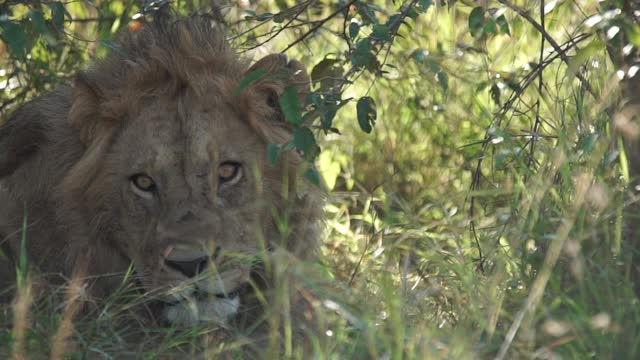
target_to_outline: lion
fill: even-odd
[[[130,269],[145,292],[157,294],[163,306],[158,316],[171,324],[224,323],[239,314],[248,295],[259,285],[269,287],[263,259],[282,250],[301,260],[315,258],[320,243],[323,190],[299,176],[302,157],[297,151],[285,151],[275,165],[268,157],[268,144],[285,144],[291,139],[293,129],[280,110],[279,99],[286,88],[295,88],[301,102],[310,91],[310,80],[303,64],[282,54],[269,55],[249,66],[226,41],[223,28],[206,16],[173,17],[169,20],[150,22],[137,31],[129,30],[121,34],[112,52],[75,77],[72,85],[63,85],[21,107],[0,128],[0,244],[4,257],[15,262],[20,256],[21,241],[25,237],[30,268],[59,280],[82,276],[92,298],[103,298],[115,292]],[[15,279],[14,266],[0,257],[0,280]],[[26,233],[21,229],[26,218]]]

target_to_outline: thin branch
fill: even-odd
[[[294,15],[286,24],[279,29],[267,39],[255,45],[243,50],[248,51],[256,48],[272,40],[283,32],[285,29],[290,28],[290,24],[298,19],[299,16],[310,6],[315,2],[315,0],[311,0],[302,5],[298,11]]]
[[[68,22],[86,23],[93,22],[105,22],[114,21],[118,18],[114,16],[109,16],[111,17],[102,17],[82,18],[73,18],[66,21]]]
[[[285,49],[280,52],[284,53],[291,48],[297,44],[305,40],[309,36],[316,31],[325,24],[325,23],[341,13],[346,10],[348,10],[351,5],[355,4],[359,0],[351,0],[336,11],[325,18],[316,23],[312,28],[300,37],[288,45]]]
[[[253,26],[247,29],[228,38],[228,40],[234,40],[241,37],[241,36],[245,35],[261,26],[266,24],[270,22],[270,20],[264,20]]]
[[[537,21],[531,17],[527,11],[517,6],[512,4],[506,0],[498,0],[498,1],[514,11],[519,15],[525,19],[540,32],[545,39],[549,42],[554,49],[560,56],[563,62],[564,62],[568,65],[570,65],[569,59],[559,45]],[[576,76],[583,84],[588,92],[595,98],[597,98],[596,95],[589,82],[580,72],[576,72]]]
[[[530,155],[528,163],[530,167],[533,162],[534,158],[534,151],[537,138],[537,134],[539,130],[541,123],[540,111],[542,91],[544,82],[543,79],[543,71],[541,70],[538,74],[538,98],[536,102],[536,110],[535,114],[536,116],[534,124],[532,130],[532,135],[530,143]],[[544,13],[545,1],[543,0],[540,3],[539,14],[540,12],[540,23],[543,30],[545,29],[545,15]],[[540,47],[539,62],[540,64],[544,59],[544,54],[545,38],[542,34]]]

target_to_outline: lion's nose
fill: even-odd
[[[171,268],[180,272],[188,277],[193,277],[202,272],[206,269],[209,260],[209,256],[204,256],[189,260],[180,261],[165,259],[164,261],[167,266]]]

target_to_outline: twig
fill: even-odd
[[[540,32],[545,39],[549,42],[554,49],[560,56],[561,60],[568,65],[570,65],[569,59],[555,40],[546,31],[544,27],[539,24],[536,20],[531,17],[527,11],[517,6],[512,4],[506,0],[498,0],[498,1],[514,11],[519,15],[525,19]],[[576,71],[576,76],[583,84],[588,92],[595,98],[597,98],[588,80],[580,73]]]
[[[109,16],[111,17],[103,17],[83,18],[73,18],[69,20],[66,21],[70,22],[84,23],[93,22],[99,22],[114,21],[118,18],[114,16]]]
[[[315,0],[311,0],[306,2],[306,4],[301,4],[300,8],[288,22],[274,33],[267,39],[251,47],[242,50],[248,51],[256,48],[272,40],[276,37],[286,29],[290,27],[290,25],[293,21],[297,20],[300,15],[310,6],[315,2]]]
[[[351,0],[336,11],[320,21],[308,31],[300,37],[291,43],[283,50],[280,52],[284,53],[291,48],[304,40],[313,33],[325,24],[325,23],[344,11],[350,9],[348,8],[359,0]]]
[[[530,142],[530,152],[528,164],[530,168],[534,160],[534,150],[537,138],[537,134],[539,130],[541,124],[540,109],[541,104],[540,97],[542,96],[543,80],[543,70],[538,72],[538,98],[536,102],[536,110],[535,114],[536,116],[534,124],[532,130],[532,136]],[[539,14],[540,12],[540,22],[542,29],[545,29],[545,15],[544,13],[545,1],[543,0],[540,3]],[[539,61],[540,64],[544,59],[544,54],[545,38],[542,34],[541,39]]]

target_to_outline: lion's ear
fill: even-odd
[[[265,93],[267,104],[280,113],[279,103],[279,99],[286,87],[292,87],[296,89],[301,104],[304,104],[305,99],[310,91],[310,78],[303,64],[296,60],[289,59],[285,54],[270,54],[259,60],[248,70],[247,74],[262,72],[264,73],[257,85],[257,89]]]
[[[103,93],[99,86],[96,83],[90,73],[80,72],[74,80],[72,91],[72,103],[68,118],[69,124],[73,127],[79,130],[79,135],[82,142],[86,145],[92,143],[95,139],[109,130],[112,126],[113,122],[106,118],[101,110],[101,104],[104,100]]]

